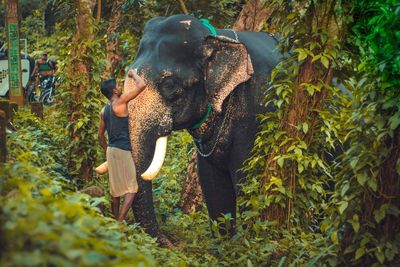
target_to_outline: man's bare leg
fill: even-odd
[[[118,219],[119,214],[120,198],[121,197],[112,197],[112,211],[114,215],[115,219]]]
[[[122,206],[121,211],[119,214],[118,221],[122,222],[125,218],[126,215],[129,209],[130,208],[136,194],[137,193],[127,193],[124,197],[124,201]]]

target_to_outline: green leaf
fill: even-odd
[[[277,160],[277,164],[282,168],[284,163],[284,159],[285,158],[281,157]]]
[[[363,247],[359,248],[356,250],[355,256],[355,260],[357,260],[361,258],[365,253],[365,248]]]
[[[75,129],[79,129],[83,126],[84,122],[83,120],[79,120],[76,124]]]
[[[289,20],[291,20],[296,17],[296,13],[290,13],[289,16],[288,14],[286,18]]]
[[[309,129],[309,126],[307,122],[304,122],[302,126],[303,131],[306,135]]]
[[[41,190],[40,191],[40,192],[43,196],[48,197],[52,195],[52,192],[50,188],[45,188]]]
[[[357,182],[362,186],[364,186],[365,182],[367,181],[368,177],[365,173],[357,173],[356,176]]]
[[[277,267],[281,267],[284,266],[285,260],[286,260],[286,256],[285,256],[281,258],[279,262]]]
[[[320,228],[322,232],[326,232],[326,231],[330,225],[330,224],[331,223],[326,220],[324,220],[321,224]]]
[[[299,157],[302,156],[302,150],[298,148],[295,148],[294,151],[295,155]]]
[[[353,157],[355,158],[351,159],[350,164],[350,166],[354,169],[356,166],[359,160],[359,158],[357,157]]]
[[[325,68],[328,69],[329,67],[329,59],[327,57],[323,56],[321,56],[321,61]]]
[[[307,54],[303,49],[298,49],[299,52],[298,57],[298,61],[300,62],[307,58],[308,55]]]
[[[314,87],[310,86],[307,86],[306,89],[310,96],[313,96],[315,91],[314,92]]]
[[[338,244],[338,240],[337,231],[334,231],[330,236],[331,239],[334,244]]]
[[[313,56],[312,60],[310,61],[313,62],[314,62],[321,58],[321,57],[320,53],[319,55]]]
[[[304,168],[304,166],[300,163],[298,163],[298,173],[301,174],[303,172]]]
[[[346,201],[342,201],[339,203],[341,203],[339,207],[339,213],[342,214],[343,214],[343,213],[348,206],[348,202]]]
[[[379,209],[375,210],[374,211],[374,217],[376,222],[379,223],[380,223],[385,216],[386,215],[386,211],[385,206],[381,206]]]
[[[352,225],[355,232],[356,233],[358,232],[360,227],[359,218],[357,214],[353,215],[352,221],[351,219],[350,222]]]
[[[383,264],[385,260],[385,256],[383,252],[380,248],[379,245],[376,250],[374,252],[375,255],[378,260],[381,264]]]
[[[347,183],[345,184],[344,184],[341,190],[341,196],[343,197],[348,190],[349,188],[349,184]]]
[[[375,192],[377,189],[377,182],[375,178],[374,177],[370,177],[372,178],[368,179],[367,185]]]
[[[392,116],[389,120],[390,124],[390,129],[393,130],[394,130],[399,126],[400,122],[400,114],[398,111],[396,114]]]

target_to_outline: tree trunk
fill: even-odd
[[[106,46],[107,50],[106,55],[107,63],[104,78],[108,78],[111,76],[113,76],[121,61],[121,57],[118,49],[119,41],[117,31],[121,18],[121,5],[123,2],[123,0],[116,0],[113,4],[112,11],[112,15],[107,31],[107,42]]]
[[[70,107],[70,114],[69,118],[71,125],[75,125],[83,116],[82,115],[84,111],[83,102],[83,97],[85,89],[90,83],[90,76],[88,67],[85,61],[86,47],[84,43],[94,38],[93,18],[92,14],[95,3],[95,0],[76,0],[75,4],[77,12],[76,21],[76,32],[72,40],[73,44],[72,57],[76,59],[70,68],[67,68],[67,77],[76,77],[76,84],[71,88],[72,98],[73,100]],[[93,162],[87,158],[84,158],[81,163],[79,170],[78,176],[81,181],[87,181],[91,178],[95,162]],[[76,163],[75,158],[85,154],[84,147],[75,145],[70,152],[70,169],[75,170],[78,168]],[[73,142],[79,143],[81,136],[78,131],[75,130],[75,127],[70,127],[70,137]]]
[[[192,212],[196,212],[200,210],[203,202],[203,197],[199,181],[197,166],[197,153],[198,152],[194,151],[191,159],[188,165],[187,170],[187,174],[186,181],[181,193],[180,201],[182,208],[183,213],[187,214]]]
[[[323,84],[331,85],[333,74],[332,64],[326,69],[319,60],[312,62],[312,57],[308,56],[304,62],[300,65],[299,72],[295,82],[289,106],[284,116],[281,121],[280,130],[286,132],[287,136],[293,140],[303,140],[307,145],[312,142],[314,131],[317,127],[319,121],[317,110],[322,108],[326,93]],[[288,148],[292,145],[290,141],[285,144],[281,146],[279,151],[271,153],[267,156],[264,172],[264,179],[261,185],[262,188],[271,181],[272,177],[278,177],[283,180],[286,190],[290,192],[291,197],[287,198],[285,208],[278,204],[271,204],[262,214],[263,219],[270,220],[277,220],[280,225],[286,224],[290,229],[290,217],[294,200],[296,195],[296,176],[298,171],[298,167],[296,162],[285,163],[284,169],[280,167],[274,158],[278,155],[284,155],[288,153]],[[333,5],[325,5],[324,8],[310,8],[307,17],[309,20],[309,31],[306,35],[310,42],[314,41],[322,44],[321,40],[311,37],[316,30],[324,27],[329,32],[327,41],[323,44],[321,50],[314,49],[314,54],[319,54],[326,48],[332,48],[333,44],[339,37],[339,26],[335,20],[333,9]],[[310,96],[303,83],[306,83],[320,86],[321,90]],[[305,132],[296,127],[306,122],[310,130]],[[274,194],[270,187],[268,190],[262,189],[265,195]]]
[[[276,7],[275,5],[268,7],[264,7],[264,0],[249,0],[244,6],[237,19],[233,27],[233,30],[238,31],[249,31],[258,32],[262,30],[264,26],[271,14],[275,11]],[[271,29],[269,29],[272,33]]]

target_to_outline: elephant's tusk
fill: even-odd
[[[156,146],[152,162],[148,168],[141,176],[144,180],[150,180],[154,179],[160,170],[163,164],[165,158],[167,143],[167,136],[163,137],[161,137],[157,139],[156,144]]]
[[[103,163],[97,167],[96,167],[95,171],[99,174],[103,174],[107,172],[108,168],[108,166],[107,161]]]

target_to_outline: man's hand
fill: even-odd
[[[147,86],[146,85],[142,77],[140,77],[137,73],[137,69],[129,69],[127,77],[133,79],[136,84],[136,88],[137,86],[139,90],[143,87]]]
[[[137,74],[136,70],[131,69],[128,73],[124,86],[125,92],[120,97],[120,101],[118,101],[122,104],[125,104],[136,97],[138,95],[146,88],[146,84],[144,80]]]

